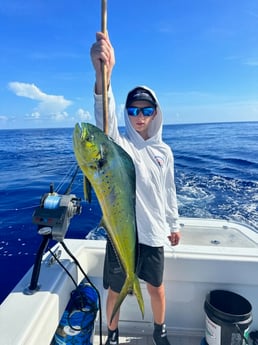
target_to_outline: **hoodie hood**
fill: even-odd
[[[140,88],[148,91],[152,96],[155,99],[157,107],[156,108],[157,113],[153,120],[150,124],[148,132],[149,139],[145,140],[142,138],[132,126],[127,113],[126,107],[125,105],[124,112],[125,129],[126,135],[127,137],[138,146],[144,146],[149,144],[160,143],[162,140],[162,126],[163,124],[162,113],[159,102],[156,96],[154,91],[147,87],[140,85],[142,86],[137,86],[131,90],[128,94],[132,91],[137,88]]]

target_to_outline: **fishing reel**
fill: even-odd
[[[24,289],[24,294],[31,295],[35,293],[40,289],[40,285],[38,284],[38,280],[40,272],[42,258],[50,239],[52,239],[62,243],[68,229],[72,217],[81,213],[81,207],[80,203],[81,199],[77,198],[74,194],[68,194],[68,192],[63,195],[54,192],[53,184],[50,184],[50,189],[49,193],[45,193],[42,197],[40,202],[40,206],[36,208],[32,216],[32,220],[34,224],[38,225],[38,232],[43,238],[35,258],[30,285]]]
[[[33,214],[32,219],[34,224],[38,225],[38,230],[39,234],[44,235],[49,235],[53,239],[59,242],[63,241],[64,238],[69,226],[71,218],[75,215],[79,215],[81,212],[81,207],[80,203],[81,199],[76,197],[74,194],[69,194],[61,195],[53,191],[53,186],[51,183],[50,188],[50,192],[43,195],[40,202],[40,206],[36,208]]]

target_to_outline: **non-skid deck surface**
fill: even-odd
[[[169,335],[169,340],[171,345],[200,345],[202,340],[202,337],[184,336]],[[121,345],[125,344],[138,345],[153,345],[152,337],[150,336],[137,336],[133,337],[129,336],[128,337],[124,336],[119,337],[119,344]],[[96,336],[94,340],[94,345],[98,345],[100,344],[99,337]],[[102,341],[103,345],[104,345],[106,340],[106,336],[102,336]]]

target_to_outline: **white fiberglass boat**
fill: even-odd
[[[258,328],[258,233],[243,225],[221,220],[181,218],[182,230],[182,241],[177,247],[166,247],[165,256],[165,271],[164,278],[167,304],[166,323],[169,337],[173,345],[200,345],[205,335],[205,317],[204,304],[207,294],[212,290],[226,290],[239,294],[249,301],[252,307],[252,321],[249,332]],[[50,253],[46,253],[42,260],[38,282],[39,286],[38,290],[31,294],[27,294],[32,274],[32,268],[28,272],[3,302],[0,307],[0,345],[49,345],[54,335],[70,297],[71,292],[74,288],[74,283],[61,266],[55,261]],[[151,336],[153,328],[153,323],[151,309],[145,283],[141,281],[141,287],[145,302],[145,317],[142,319],[135,296],[128,296],[122,305],[120,327],[120,344],[152,344]],[[65,243],[99,291],[103,311],[103,344],[105,340],[106,323],[105,316],[105,304],[106,292],[102,286],[102,274],[105,249],[105,240],[85,240],[65,239]],[[78,283],[83,279],[83,275],[74,262],[58,243],[52,250],[58,252],[62,263]],[[98,320],[96,322],[93,344],[100,344]]]

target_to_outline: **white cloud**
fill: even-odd
[[[6,116],[1,116],[0,114],[0,122],[4,122],[8,121],[8,117]]]
[[[124,112],[125,104],[119,104],[119,106],[117,108],[117,116],[119,124],[124,124]]]
[[[55,113],[51,115],[51,119],[57,121],[62,121],[66,120],[69,116],[67,112],[57,112],[59,113]]]
[[[35,119],[39,119],[40,117],[40,113],[38,112],[34,112],[29,116]]]
[[[56,127],[62,122],[62,126],[73,126],[76,121],[89,121],[91,117],[89,112],[81,108],[75,111],[75,116],[70,116],[68,112],[67,113],[67,108],[72,105],[72,101],[66,99],[62,96],[58,95],[51,95],[47,94],[42,91],[34,84],[24,83],[15,81],[17,82],[10,82],[8,85],[9,89],[17,95],[17,96],[26,98],[37,102],[36,106],[30,110],[32,112],[27,112],[24,118],[26,121],[30,121],[38,126],[47,126],[45,125]],[[0,119],[3,124],[4,118]],[[8,121],[8,118],[5,119]]]
[[[91,117],[89,112],[81,108],[79,109],[78,109],[76,113],[76,117],[80,118],[79,119],[79,121],[89,121]]]
[[[254,59],[250,58],[248,60],[247,58],[244,62],[245,65],[257,67],[258,65],[258,59]]]
[[[8,85],[11,91],[13,91],[17,96],[22,97],[38,101],[38,105],[34,109],[30,116],[33,119],[38,119],[42,117],[49,116],[53,119],[60,121],[69,116],[64,110],[72,104],[71,100],[66,100],[63,96],[55,95],[50,95],[43,92],[35,85],[26,83],[18,82],[10,82]]]

